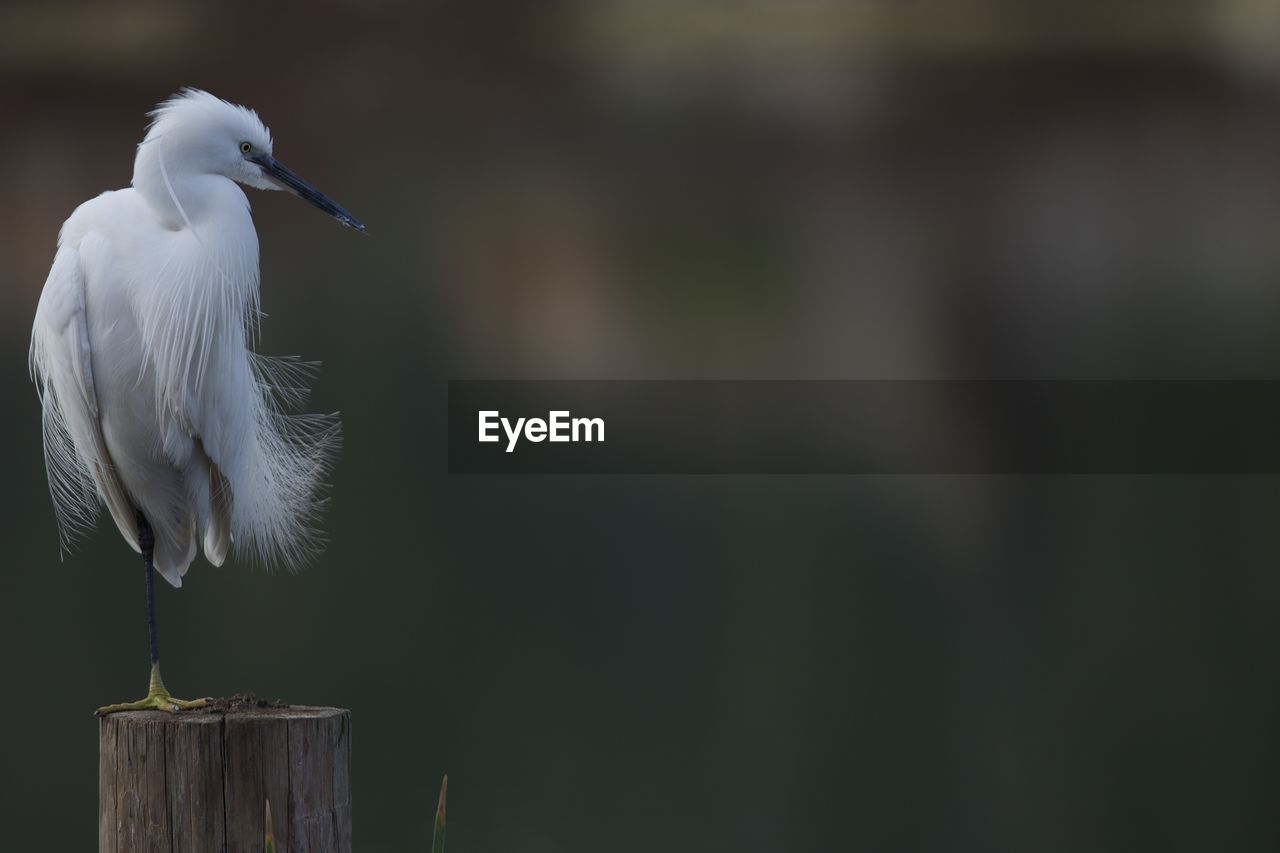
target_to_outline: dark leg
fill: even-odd
[[[172,712],[186,708],[197,708],[205,706],[209,700],[201,699],[190,701],[175,699],[168,693],[160,674],[154,589],[154,553],[155,539],[154,532],[144,515],[139,511],[137,515],[138,539],[144,562],[151,668],[150,682],[147,697],[140,701],[105,706],[96,712],[100,715],[129,710],[162,710]]]
[[[144,515],[138,511],[137,518],[139,543],[141,548],[144,564],[146,595],[148,614],[150,661],[155,666],[159,661],[153,577],[154,573],[154,533]]]

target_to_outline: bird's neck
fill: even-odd
[[[219,210],[228,201],[234,201],[238,197],[242,205],[247,206],[243,193],[231,180],[219,175],[195,173],[185,168],[181,158],[165,150],[164,137],[157,137],[139,146],[135,162],[132,184],[163,224],[170,229],[194,228]]]

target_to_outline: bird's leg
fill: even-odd
[[[142,512],[137,513],[139,544],[143,555],[147,603],[151,670],[148,694],[145,698],[136,702],[109,705],[98,709],[96,714],[103,715],[120,711],[153,709],[174,712],[180,709],[200,708],[208,704],[209,699],[182,700],[172,697],[163,683],[160,670],[154,598],[154,532]]]

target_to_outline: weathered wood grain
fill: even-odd
[[[173,849],[195,853],[223,853],[225,849],[223,765],[221,752],[220,719],[210,715],[179,726],[173,726],[168,731],[166,766]]]
[[[99,781],[100,800],[99,813],[99,839],[100,853],[119,853],[116,802],[117,742],[117,726],[107,725],[105,719],[100,728]]]
[[[290,782],[288,749],[287,720],[279,716],[265,717],[233,715],[225,719],[223,749],[225,798],[228,816],[225,823],[227,853],[261,853],[265,833],[264,818],[265,803],[270,799],[275,817],[274,833],[279,851],[292,851],[287,823],[280,819],[286,814]]]
[[[272,806],[274,833],[279,853],[351,853],[350,716],[346,710],[323,708],[253,708],[246,710],[168,714],[150,711],[112,714],[100,722],[99,789],[99,853],[261,853],[265,833],[264,810],[268,798]]]

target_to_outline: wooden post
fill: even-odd
[[[264,853],[266,801],[270,804],[277,853],[351,853],[350,713],[342,709],[297,707],[277,708],[248,705],[209,711],[189,711],[170,715],[156,710],[110,714],[100,721],[99,806],[99,853]]]

